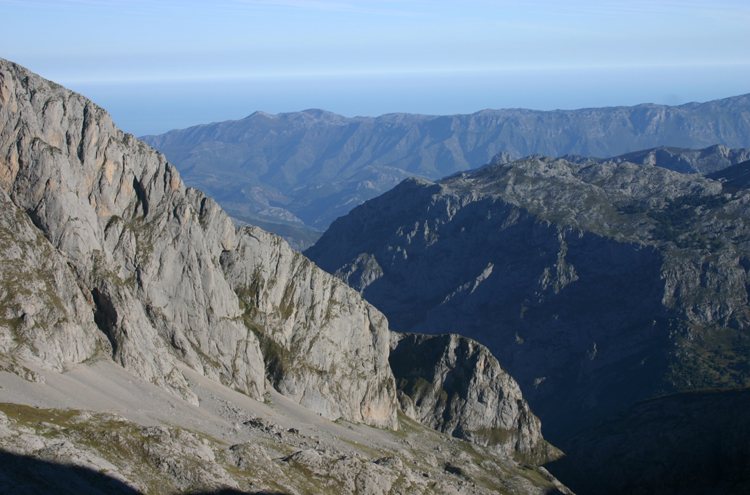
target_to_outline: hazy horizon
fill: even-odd
[[[319,108],[349,117],[401,112],[438,115],[469,114],[485,109],[526,108],[537,110],[570,109],[650,103],[674,105],[720,99],[750,92],[750,55],[742,41],[750,15],[750,6],[738,0],[645,2],[543,1],[455,1],[221,0],[207,4],[199,1],[85,0],[0,0],[7,26],[0,35],[1,56],[84,95],[108,110],[120,128],[136,135],[155,134],[199,124],[244,118],[257,110],[272,114]]]

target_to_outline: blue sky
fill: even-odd
[[[404,112],[435,114],[471,113],[486,108],[524,107],[542,110],[655,103],[678,104],[750,93],[750,3],[745,0],[683,1],[543,1],[539,0],[461,1],[215,0],[211,2],[159,0],[0,0],[3,28],[0,32],[0,55],[87,96],[110,111],[121,129],[139,135],[215,121],[242,118],[257,110],[273,113],[321,108],[348,116]]]

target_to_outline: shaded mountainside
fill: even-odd
[[[575,489],[579,495],[591,495],[605,493],[615,495],[656,493],[664,495],[750,494],[750,416],[746,412],[750,407],[750,388],[729,390],[710,390],[680,393],[641,402],[570,441],[566,450],[566,458],[549,466],[550,470]]]
[[[260,220],[301,225],[323,230],[336,218],[347,213],[353,207],[390,189],[410,176],[434,180],[488,163],[498,152],[516,158],[538,153],[555,157],[568,154],[609,157],[660,146],[698,149],[719,144],[733,148],[750,148],[750,94],[704,103],[692,103],[674,107],[650,104],[634,106],[572,110],[538,111],[520,109],[486,110],[469,115],[435,116],[404,114],[348,118],[318,110],[273,115],[257,112],[244,119],[197,126],[142,138],[166,156],[180,171],[188,184],[203,189],[234,216],[246,221]]]
[[[495,391],[489,415],[478,426],[501,424],[514,433],[498,438],[447,430],[455,437],[477,442],[476,446],[433,432],[403,415],[389,359],[392,333],[384,316],[341,281],[321,270],[280,238],[255,227],[236,228],[218,204],[196,189],[186,188],[176,169],[148,145],[119,130],[105,111],[87,99],[0,58],[0,305],[0,372],[2,396],[17,399],[0,419],[0,448],[20,457],[7,460],[13,465],[47,466],[23,459],[76,464],[112,475],[132,488],[146,478],[169,472],[167,484],[146,485],[147,494],[250,485],[276,490],[276,480],[287,493],[329,492],[334,493],[452,493],[464,485],[473,493],[492,493],[501,486],[509,493],[542,493],[565,489],[536,465],[559,454],[542,439],[539,422],[530,412],[515,381],[487,354],[479,383]],[[328,436],[284,437],[284,432],[251,417],[250,409],[325,429]],[[484,395],[473,394],[450,402],[464,407],[446,410],[446,417],[458,425]],[[333,425],[334,420],[362,429],[356,455],[348,459],[342,446],[351,441],[346,427]],[[413,463],[444,442],[460,445],[421,468]],[[132,423],[69,410],[88,408],[100,411],[120,411],[137,419]],[[4,480],[33,491],[34,483],[18,470],[0,472]],[[401,438],[409,450],[396,448],[399,426],[411,428]],[[513,410],[500,400],[506,392],[518,397]],[[226,444],[242,436],[240,424],[250,429],[243,445]],[[458,368],[468,367],[462,354],[451,361]],[[261,435],[274,448],[253,447]],[[34,405],[45,411],[19,410],[17,404]],[[98,486],[110,481],[84,474]],[[467,465],[472,461],[489,463],[481,469]],[[415,478],[418,469],[426,469],[425,480]],[[288,470],[276,465],[280,455]],[[49,414],[50,420],[27,419]]]
[[[750,187],[750,160],[748,160],[708,175],[707,177],[716,180],[722,181],[722,186],[725,192],[735,193],[742,189],[746,189]]]
[[[434,183],[413,178],[339,219],[306,254],[321,267],[345,281],[386,314],[393,330],[431,334],[457,332],[484,343],[516,380],[544,425],[545,436],[559,442],[640,399],[683,389],[750,385],[750,308],[748,302],[750,235],[748,216],[749,191],[742,189],[728,196],[719,181],[656,167],[626,163],[576,164],[560,159],[532,158],[504,165],[496,165]]]

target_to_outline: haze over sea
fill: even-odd
[[[349,116],[404,112],[430,114],[472,113],[487,108],[527,108],[543,110],[656,103],[673,104],[716,99],[750,92],[750,55],[745,31],[750,19],[750,5],[745,1],[542,1],[303,1],[221,0],[214,2],[159,0],[0,0],[5,26],[0,35],[1,55],[86,95],[110,111],[120,128],[139,136],[203,123],[242,118],[258,110],[273,113],[319,108]]]

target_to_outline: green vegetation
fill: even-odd
[[[708,239],[693,231],[695,227],[695,221],[697,217],[697,208],[715,209],[724,205],[729,201],[722,195],[708,196],[686,195],[668,201],[663,210],[653,210],[646,212],[647,216],[654,220],[656,224],[652,232],[655,239],[672,242],[679,248],[692,248],[718,250],[724,245],[720,239]]]
[[[510,430],[502,428],[492,428],[486,427],[472,432],[474,434],[480,437],[486,438],[489,446],[502,445],[508,442],[515,434]]]
[[[691,249],[708,250],[713,252],[722,249],[726,244],[726,239],[717,233],[701,233],[698,228],[699,220],[706,214],[698,212],[709,210],[713,216],[725,220],[731,220],[735,217],[724,212],[720,209],[730,201],[725,195],[702,196],[697,194],[690,194],[667,200],[662,208],[653,208],[641,203],[629,203],[617,207],[617,212],[624,215],[647,218],[653,221],[653,227],[650,231],[653,240],[673,243],[678,249]],[[734,226],[728,226],[727,230],[732,230]]]
[[[397,378],[397,389],[405,394],[412,399],[417,406],[420,406],[423,400],[433,389],[433,384],[422,377],[411,377],[407,378]],[[444,409],[449,403],[449,395],[447,391],[441,387],[437,387],[433,392],[438,402],[437,406]]]
[[[298,364],[293,354],[287,349],[262,330],[253,322],[250,310],[248,308],[243,315],[243,321],[246,327],[254,333],[258,340],[265,365],[266,376],[272,384],[276,385],[292,372]]]
[[[112,215],[109,219],[105,227],[104,231],[106,232],[112,226],[119,222],[123,221],[122,217],[121,217],[117,215]]]
[[[716,325],[705,327],[684,323],[690,330],[686,337],[679,337],[677,345],[678,350],[670,361],[663,394],[679,390],[691,390],[707,388],[744,387],[750,386],[750,337],[746,332]]]
[[[68,426],[72,418],[78,415],[81,411],[66,409],[39,409],[29,406],[19,404],[5,403],[0,403],[0,410],[7,415],[10,419],[14,420],[27,427],[34,427],[43,422],[54,424],[58,426]]]
[[[283,293],[279,308],[279,311],[283,320],[288,320],[292,315],[294,311],[294,295],[296,287],[294,283],[287,283],[284,289],[284,293]]]

